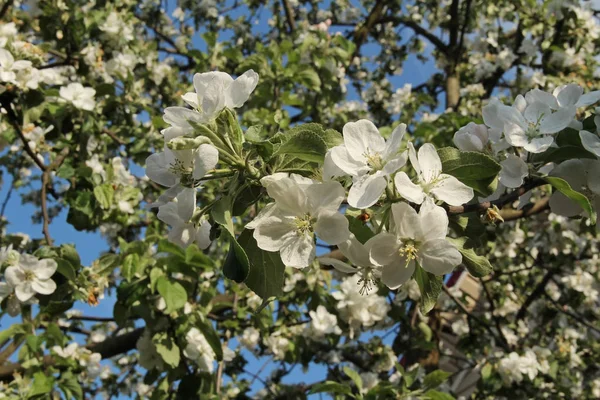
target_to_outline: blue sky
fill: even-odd
[[[84,265],[90,265],[92,261],[98,258],[102,252],[109,248],[99,233],[78,232],[66,222],[67,210],[63,210],[52,222],[50,226],[50,231],[57,245],[65,243],[72,243],[78,251]],[[37,210],[30,204],[22,205],[20,195],[23,191],[15,190],[7,204],[5,216],[9,219],[9,224],[6,229],[8,233],[24,233],[33,238],[42,238],[42,225],[33,223],[32,216]],[[401,87],[406,83],[417,85],[427,80],[436,69],[431,63],[423,64],[411,55],[405,64],[403,74],[388,78],[395,89]],[[300,367],[296,367],[293,372],[284,379],[284,383],[303,382],[312,382],[322,380],[327,372],[324,366],[312,365],[305,374]],[[115,300],[114,296],[106,296],[96,308],[80,302],[76,303],[74,308],[82,311],[84,315],[111,317]],[[4,170],[2,186],[0,188],[0,204],[4,201],[11,186],[10,176]],[[265,10],[260,15],[260,19],[253,28],[257,34],[263,33],[271,14]],[[258,371],[266,361],[265,357],[257,359],[245,352],[251,362],[247,368],[252,371]],[[0,319],[0,329],[4,329],[16,322],[20,322],[20,319],[14,319],[6,316]],[[366,44],[363,48],[363,54],[368,55],[376,54],[380,49],[374,44]],[[261,377],[266,379],[274,369],[279,367],[277,363],[272,363],[262,370]],[[207,48],[198,33],[193,39],[193,45],[200,50]],[[349,93],[348,100],[355,100],[359,98],[353,88],[348,85]],[[172,0],[168,2],[168,13],[170,16],[176,5]],[[366,340],[375,334],[364,334],[360,340]],[[134,174],[139,175],[141,169],[135,168]],[[258,388],[262,387],[261,383],[257,381],[254,386]],[[387,339],[388,345],[394,335],[390,335]],[[83,341],[84,337],[78,337],[78,341]],[[222,39],[226,39],[228,35],[224,35]]]

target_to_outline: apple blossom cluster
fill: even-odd
[[[0,302],[8,298],[7,309],[10,315],[14,316],[20,313],[22,303],[28,305],[37,303],[36,294],[47,295],[52,294],[56,289],[57,285],[51,278],[57,269],[58,265],[54,259],[41,259],[29,254],[20,254],[12,249],[12,246],[0,248],[0,266],[5,263],[8,265],[4,271],[4,282],[0,282]]]

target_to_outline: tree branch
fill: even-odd
[[[519,310],[516,315],[516,321],[522,320],[525,316],[528,308],[535,300],[545,293],[545,288],[548,283],[556,272],[558,272],[558,268],[548,270],[542,279],[527,298]]]
[[[103,342],[87,345],[86,348],[93,352],[101,354],[102,359],[106,359],[121,354],[125,353],[135,348],[137,341],[144,331],[144,328],[138,328],[128,333],[107,339]],[[13,374],[24,372],[25,368],[21,363],[12,363],[11,364],[0,366],[0,381],[11,381],[14,379]],[[48,367],[54,365],[55,361],[54,357],[50,355],[47,355],[42,358],[41,363],[42,367]]]
[[[52,163],[45,169],[42,175],[41,202],[42,213],[43,219],[43,233],[46,240],[48,246],[53,246],[53,241],[50,235],[49,230],[49,226],[50,220],[48,212],[47,203],[47,188],[49,184],[51,172],[59,167],[64,161],[70,151],[70,147],[65,147]]]
[[[290,33],[294,32],[296,27],[295,22],[293,10],[287,0],[282,0],[282,2],[285,14]]]

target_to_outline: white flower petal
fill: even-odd
[[[528,105],[523,114],[526,119],[529,123],[537,124],[543,116],[547,116],[547,115],[551,114],[551,110],[549,106],[543,103],[536,102]]]
[[[315,213],[320,210],[326,210],[337,211],[345,197],[345,190],[339,182],[334,181],[310,184],[305,190],[310,210]]]
[[[169,166],[166,159],[164,151],[150,155],[146,160],[146,175],[153,181],[163,186],[170,187],[176,184],[179,178],[169,170]]]
[[[373,264],[381,266],[391,264],[395,262],[399,262],[400,258],[399,252],[400,244],[396,236],[392,234],[383,232],[370,239],[371,243],[369,254],[370,260]]]
[[[461,182],[456,178],[450,175],[444,174],[440,174],[438,183],[431,189],[431,193],[438,199],[443,201],[452,206],[458,206],[469,202],[474,196],[473,189]]]
[[[287,266],[297,268],[307,268],[315,257],[316,251],[316,247],[312,236],[307,234],[302,235],[296,235],[288,239],[283,245],[281,249],[280,254],[283,263]]]
[[[384,192],[388,182],[380,171],[378,173],[371,175],[364,175],[354,179],[354,181],[348,195],[348,203],[351,207],[362,209],[370,207],[376,203]]]
[[[364,161],[358,161],[353,158],[348,151],[345,145],[340,145],[334,147],[327,153],[331,155],[332,162],[342,171],[346,174],[352,176],[357,176],[367,172],[369,169]]]
[[[580,215],[583,211],[582,207],[580,206],[574,201],[570,199],[563,194],[557,191],[553,193],[550,199],[549,204],[551,211],[556,214],[567,217],[572,217]]]
[[[37,280],[37,279],[33,281],[31,285],[33,290],[38,293],[46,295],[52,294],[56,289],[57,285],[56,284],[53,280],[49,279],[45,280]]]
[[[182,221],[187,222],[192,218],[194,211],[196,207],[196,188],[184,188],[177,196],[177,210],[178,214]]]
[[[23,270],[16,266],[11,266],[5,269],[4,275],[6,281],[10,286],[15,287],[25,281],[25,275]]]
[[[282,178],[270,181],[263,179],[260,180],[263,185],[267,184],[266,188],[269,195],[271,197],[276,201],[278,207],[283,211],[292,215],[303,215],[309,211],[307,197],[304,191],[296,181],[288,177],[282,177]]]
[[[58,266],[56,261],[52,259],[40,259],[37,264],[37,266],[35,270],[35,274],[37,278],[43,280],[50,279],[56,271]]]
[[[544,116],[540,122],[540,126],[539,128],[541,133],[556,133],[566,128],[574,118],[576,114],[576,107],[569,107],[567,108],[562,108],[554,113]]]
[[[382,171],[384,175],[389,176],[397,171],[405,165],[408,157],[407,150],[396,157],[389,160],[385,165]]]
[[[209,144],[201,144],[195,153],[194,166],[193,173],[192,175],[194,179],[200,179],[204,177],[209,171],[215,168],[218,162],[219,158],[219,154],[217,149],[213,146]]]
[[[203,220],[197,230],[196,234],[195,241],[199,249],[202,250],[206,249],[210,246],[211,242],[210,237],[211,226],[209,222],[205,220]]]
[[[435,239],[445,239],[448,232],[449,219],[446,212],[443,208],[436,205],[434,203],[431,199],[427,199],[422,205],[418,215],[419,217],[419,224],[421,228],[421,237],[414,237],[419,241],[425,241]]]
[[[578,132],[582,142],[583,147],[588,151],[592,153],[598,157],[600,157],[600,139],[597,135],[584,130]]]
[[[522,147],[526,145],[529,141],[526,133],[520,125],[511,122],[507,122],[504,126],[504,131],[507,142],[511,145],[517,147]]]
[[[378,152],[382,153],[385,149],[385,142],[375,125],[370,120],[362,119],[356,122],[350,122],[344,125],[343,130],[344,144],[350,155],[354,160],[359,161],[365,160],[364,154]]]
[[[415,265],[414,260],[406,263],[405,259],[401,258],[400,262],[384,266],[382,269],[381,281],[392,290],[396,289],[405,283],[411,278],[413,274],[415,269]]]
[[[420,246],[417,256],[420,264],[426,271],[436,275],[443,275],[450,272],[462,262],[462,257],[459,251],[451,243],[444,239],[436,239],[427,241]]]
[[[528,104],[539,102],[546,104],[549,107],[554,110],[558,110],[559,106],[557,99],[550,93],[537,89],[533,89],[526,93],[525,98]]]
[[[318,237],[325,242],[331,245],[336,245],[348,239],[350,235],[348,218],[336,211],[325,211],[320,213],[319,213],[317,221],[314,225],[314,230]]]
[[[225,105],[230,108],[240,108],[247,100],[256,87],[259,79],[259,75],[251,69],[247,71],[236,79],[229,87],[227,91]]]
[[[186,221],[183,221],[179,215],[178,205],[174,202],[171,202],[159,207],[159,210],[157,215],[158,219],[167,224],[171,226],[176,226],[181,225]]]
[[[264,219],[255,229],[253,235],[257,242],[258,247],[263,250],[272,252],[279,251],[287,240],[297,235],[296,232],[296,227],[292,219],[282,219],[278,217],[272,216]]]
[[[520,187],[523,183],[524,179],[528,174],[528,166],[521,158],[513,154],[508,154],[507,159],[500,163],[502,168],[499,175],[499,182],[506,187],[511,188],[515,188]]]
[[[15,294],[17,298],[20,302],[26,302],[32,298],[35,294],[35,292],[30,282],[24,282],[15,287]]]
[[[411,206],[403,202],[401,202],[392,204],[391,209],[394,226],[395,231],[400,238],[410,238],[415,239],[423,236],[419,215],[417,213]]]
[[[554,142],[554,137],[550,135],[546,135],[538,137],[529,140],[531,141],[522,147],[527,151],[531,153],[541,153],[547,150]]]
[[[592,91],[581,96],[575,105],[575,107],[579,108],[580,107],[584,107],[597,103],[600,99],[600,91]]]
[[[384,152],[381,157],[385,160],[389,160],[396,157],[401,145],[401,143],[406,131],[406,124],[401,123],[394,129],[390,137],[386,143]]]
[[[434,146],[430,143],[426,143],[419,148],[418,155],[418,159],[421,170],[422,175],[425,182],[430,182],[439,176],[442,170],[442,166],[441,161]]]
[[[417,204],[421,204],[425,198],[425,194],[420,186],[413,183],[410,179],[407,174],[403,172],[400,172],[395,175],[394,181],[396,189],[401,196],[409,201],[413,202]]]
[[[557,99],[559,106],[562,107],[576,106],[576,105],[583,93],[583,88],[576,84],[569,84],[557,87],[553,92],[553,94]]]

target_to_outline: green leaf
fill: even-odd
[[[441,370],[436,370],[426,375],[423,381],[423,390],[433,389],[437,387],[447,380],[452,374],[448,372]]]
[[[0,332],[0,343],[4,343],[5,341],[10,339],[14,337],[14,336],[18,334],[22,334],[26,332],[23,326],[24,325],[16,324]]]
[[[371,238],[374,236],[374,233],[363,221],[356,217],[351,216],[346,214],[345,215],[349,222],[349,229],[351,233],[355,235],[356,239],[363,244],[367,242]]]
[[[71,281],[74,281],[76,278],[76,270],[74,266],[68,261],[64,259],[60,258],[56,258],[55,260],[57,263],[57,272],[64,276]]]
[[[332,393],[337,394],[352,395],[351,389],[347,386],[343,384],[337,382],[331,381],[324,381],[326,382],[319,383],[312,386],[308,394],[321,393]]]
[[[83,391],[81,386],[78,381],[76,376],[70,371],[66,371],[61,374],[60,380],[58,383],[59,388],[62,390],[65,395],[65,398],[70,399],[76,399],[78,400],[83,399]]]
[[[215,222],[224,227],[234,236],[234,231],[231,212],[233,204],[233,199],[229,196],[224,196],[215,203],[211,209],[211,215]]]
[[[292,156],[301,160],[323,164],[325,154],[327,151],[327,146],[323,139],[317,134],[307,131],[302,131],[290,137],[287,141],[280,145],[273,155],[277,155]]]
[[[202,377],[195,375],[185,375],[179,384],[176,395],[175,400],[186,400],[199,398],[199,391],[202,384]]]
[[[182,285],[177,282],[170,281],[167,277],[163,276],[158,278],[156,287],[159,293],[164,299],[167,307],[164,313],[168,314],[181,308],[185,305],[188,297],[187,293],[185,289]]]
[[[121,269],[121,273],[124,278],[128,281],[130,281],[134,278],[138,264],[140,263],[140,257],[136,253],[132,254],[128,254],[125,258]]]
[[[447,239],[457,247],[463,258],[462,262],[467,268],[470,274],[475,277],[482,277],[490,274],[494,269],[487,258],[476,254],[470,244],[470,240],[466,237],[456,238],[452,238],[448,237]]]
[[[442,163],[442,169],[444,173],[451,175],[461,180],[479,180],[496,176],[501,171],[501,165],[490,157],[482,153],[476,152],[464,152],[452,147],[445,147],[438,150],[438,154]]]
[[[354,370],[349,367],[345,366],[343,369],[344,373],[353,381],[359,391],[362,391],[363,384],[362,379],[358,373]]]
[[[175,368],[179,365],[180,361],[180,350],[171,337],[170,338],[166,332],[160,332],[155,334],[152,338],[152,340],[156,348],[156,350],[165,362],[165,363],[173,368]]]
[[[245,230],[237,240],[226,231],[226,233],[229,237],[230,248],[224,263],[223,266],[223,273],[227,278],[239,283],[244,282],[248,276],[250,268],[250,263],[247,255],[245,251],[239,243],[238,240],[247,241],[246,235],[252,235],[252,231]]]
[[[249,260],[249,272],[245,282],[248,287],[264,300],[272,296],[280,296],[283,292],[283,288],[285,277],[285,267],[278,253],[271,252],[267,252],[259,248],[250,231],[244,231],[237,240],[243,249]]]
[[[222,361],[223,357],[223,351],[220,338],[219,340],[218,335],[212,325],[208,322],[204,320],[201,320],[197,322],[198,329],[202,332],[206,339],[209,344],[215,353],[217,361]]]
[[[94,187],[94,195],[97,201],[102,209],[106,210],[110,209],[111,205],[113,204],[114,196],[114,190],[111,184],[105,184],[98,186]]]
[[[259,143],[268,140],[269,136],[268,130],[262,125],[256,125],[249,127],[246,131],[244,136],[246,140],[252,143]]]
[[[172,243],[166,239],[162,239],[158,242],[157,251],[159,253],[167,253],[178,256],[183,259],[185,259],[185,253],[183,249],[179,246],[173,243]]]
[[[297,76],[296,78],[308,88],[319,93],[321,89],[321,80],[318,74],[314,69],[310,68],[303,68],[297,72]]]
[[[48,396],[52,389],[54,382],[54,378],[51,376],[47,376],[42,372],[38,372],[33,375],[33,383],[28,393],[28,399],[37,398],[43,396]]]
[[[486,363],[482,369],[481,370],[481,375],[483,380],[485,380],[489,379],[492,373],[492,369],[493,369],[492,365],[490,363]]]
[[[159,268],[155,267],[150,272],[150,287],[153,293],[154,292],[158,289],[156,289],[157,283],[159,278],[165,275],[163,270]]]
[[[420,308],[421,312],[424,314],[428,313],[435,305],[442,288],[442,276],[437,276],[426,271],[418,265],[413,276],[418,284],[421,293]]]
[[[590,218],[592,224],[596,224],[596,213],[593,208],[588,198],[584,195],[572,189],[568,183],[564,180],[560,178],[556,177],[549,177],[543,178],[549,183],[556,189],[567,197],[577,203],[587,213]]]
[[[425,394],[426,398],[430,400],[455,400],[455,397],[447,393],[442,392],[435,390],[428,390]]]
[[[59,250],[59,255],[63,258],[70,262],[75,268],[78,268],[81,264],[81,260],[74,246],[70,244],[62,244]]]

